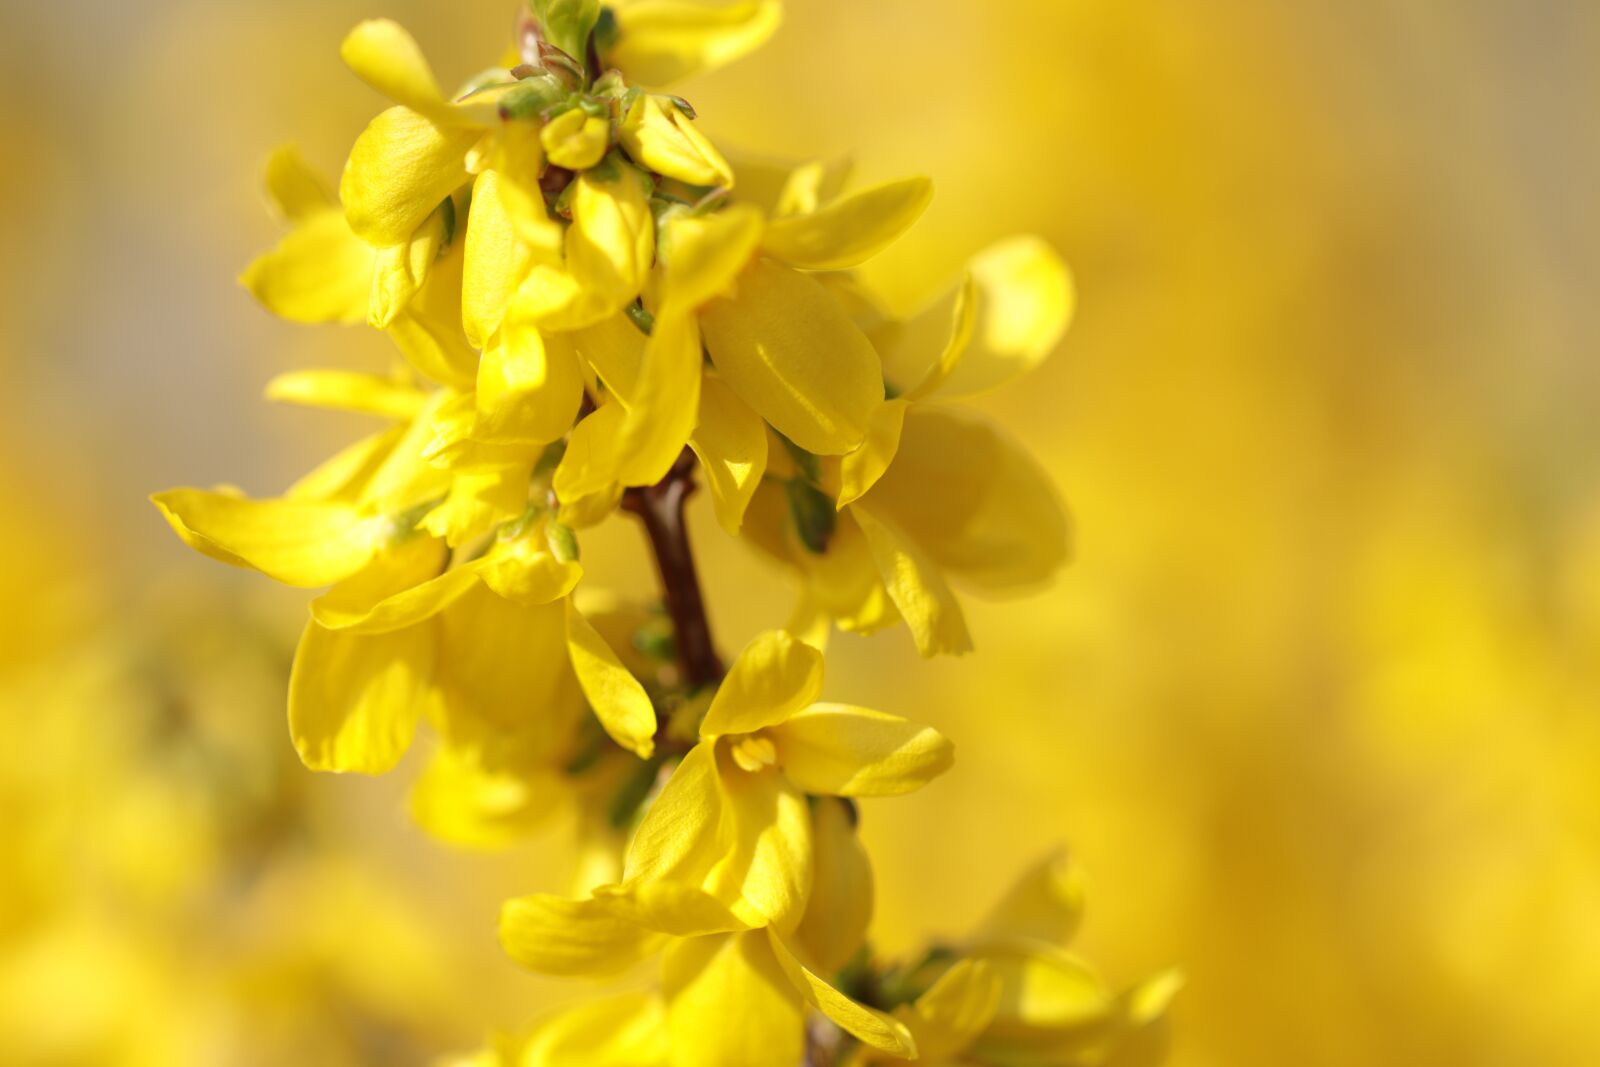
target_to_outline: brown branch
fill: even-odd
[[[653,486],[627,489],[621,506],[641,519],[649,539],[673,626],[676,652],[684,682],[691,690],[718,683],[725,672],[714,646],[684,518],[685,503],[696,487],[694,479],[695,455],[686,448],[665,477]]]

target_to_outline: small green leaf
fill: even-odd
[[[532,9],[542,24],[546,41],[571,57],[581,65],[586,61],[589,38],[600,17],[599,0],[531,0]]]

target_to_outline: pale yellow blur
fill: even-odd
[[[1600,62],[1600,11],[1583,2],[1128,3],[1123,0],[793,0],[773,42],[741,65],[672,87],[695,103],[703,130],[727,150],[855,156],[860,183],[926,172],[937,189],[929,213],[870,273],[903,311],[943,290],[965,257],[1003,236],[1038,230],[1073,263],[1080,307],[1067,343],[1035,373],[982,406],[1043,460],[1068,496],[1079,532],[1078,560],[1055,587],[1030,600],[968,605],[975,655],[921,662],[904,632],[837,640],[826,693],[933,723],[956,742],[956,768],[924,793],[873,807],[864,828],[878,874],[877,941],[891,953],[967,929],[1015,874],[1052,845],[1068,843],[1092,878],[1083,951],[1119,984],[1176,963],[1189,977],[1173,1015],[1178,1067],[1585,1065],[1600,1061],[1600,614],[1600,361],[1596,361],[1600,140],[1590,114]],[[374,6],[339,0],[262,5],[153,0],[141,4],[27,5],[6,35],[25,44],[3,67],[7,255],[0,259],[0,466],[1,726],[0,1061],[27,1064],[410,1063],[528,1021],[584,990],[523,978],[492,944],[499,898],[565,886],[572,863],[560,828],[504,858],[452,853],[405,825],[397,783],[317,779],[294,764],[281,707],[298,601],[192,557],[142,499],[150,489],[229,480],[268,494],[369,426],[257,400],[274,373],[304,366],[382,366],[386,343],[374,333],[273,322],[233,280],[277,236],[255,186],[262,160],[287,139],[330,175],[381,100],[338,64],[338,40]],[[705,500],[696,526],[724,650],[788,616],[786,579],[726,541]],[[507,41],[511,0],[379,5],[418,35],[447,85],[494,61]],[[622,526],[584,544],[593,573],[632,586],[653,580],[632,532]]]

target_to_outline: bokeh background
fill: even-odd
[[[930,173],[939,193],[925,220],[870,273],[895,303],[909,307],[993,238],[1041,231],[1076,267],[1082,313],[1057,358],[984,406],[1037,452],[1070,499],[1081,532],[1077,562],[1050,591],[1021,603],[970,606],[978,654],[924,665],[903,633],[839,642],[829,693],[931,720],[958,741],[957,771],[916,798],[873,806],[864,826],[879,874],[878,942],[891,953],[966,927],[1023,864],[1059,842],[1074,849],[1093,879],[1084,950],[1121,981],[1176,962],[1190,979],[1175,1014],[1179,1067],[1592,1065],[1600,1056],[1600,365],[1600,211],[1600,7],[1580,0],[1131,3],[1120,0],[791,0],[787,26],[763,53],[684,87],[719,144],[790,156],[853,154],[862,178]],[[317,778],[297,767],[281,706],[303,596],[197,559],[172,538],[143,496],[167,485],[230,482],[267,494],[364,428],[349,419],[260,403],[261,385],[286,367],[381,363],[385,341],[369,332],[296,328],[270,319],[232,279],[277,234],[261,205],[257,171],[270,148],[292,140],[331,175],[379,100],[338,64],[337,42],[358,18],[387,13],[413,28],[447,83],[493,62],[507,37],[513,0],[283,0],[277,3],[64,0],[0,13],[5,256],[0,257],[0,674],[0,1061],[9,1064],[412,1064],[527,1021],[575,991],[520,974],[493,945],[497,901],[565,878],[561,827],[508,854],[455,853],[423,838],[403,817],[403,774],[378,781]],[[717,626],[731,646],[783,615],[783,584],[697,515]],[[642,550],[625,527],[586,554],[619,583],[650,581]]]

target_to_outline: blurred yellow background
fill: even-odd
[[[1118,981],[1176,962],[1190,978],[1175,1014],[1179,1067],[1593,1065],[1600,1056],[1600,417],[1600,300],[1600,126],[1600,7],[1577,0],[1128,3],[1111,0],[793,0],[778,39],[751,59],[682,88],[719,144],[791,156],[852,154],[863,178],[927,172],[939,191],[925,220],[870,273],[897,304],[912,305],[991,239],[1038,230],[1074,263],[1082,311],[1065,347],[1027,383],[986,400],[989,413],[1038,454],[1066,492],[1079,524],[1079,560],[1053,589],[1024,602],[970,607],[977,655],[924,664],[903,632],[838,642],[828,693],[932,721],[958,743],[957,770],[919,796],[874,807],[864,827],[879,873],[878,943],[892,953],[967,926],[1027,860],[1067,842],[1093,878],[1085,951]],[[290,327],[257,308],[233,277],[276,233],[257,192],[261,160],[287,140],[332,174],[379,101],[337,62],[338,39],[358,18],[386,13],[412,28],[447,83],[494,62],[508,37],[512,0],[73,3],[8,6],[0,39],[7,255],[0,259],[0,490],[0,693],[7,732],[0,759],[0,1061],[7,1064],[420,1063],[583,991],[522,976],[493,943],[498,900],[562,884],[567,842],[559,828],[509,855],[457,854],[421,837],[402,815],[403,782],[314,778],[293,760],[281,704],[303,596],[199,561],[172,538],[143,496],[166,485],[230,482],[267,494],[364,429],[340,417],[262,404],[260,386],[286,367],[372,365],[388,356],[375,332]],[[725,647],[787,614],[784,583],[699,514],[696,530]],[[593,546],[597,570],[637,589],[654,578],[626,527]]]

